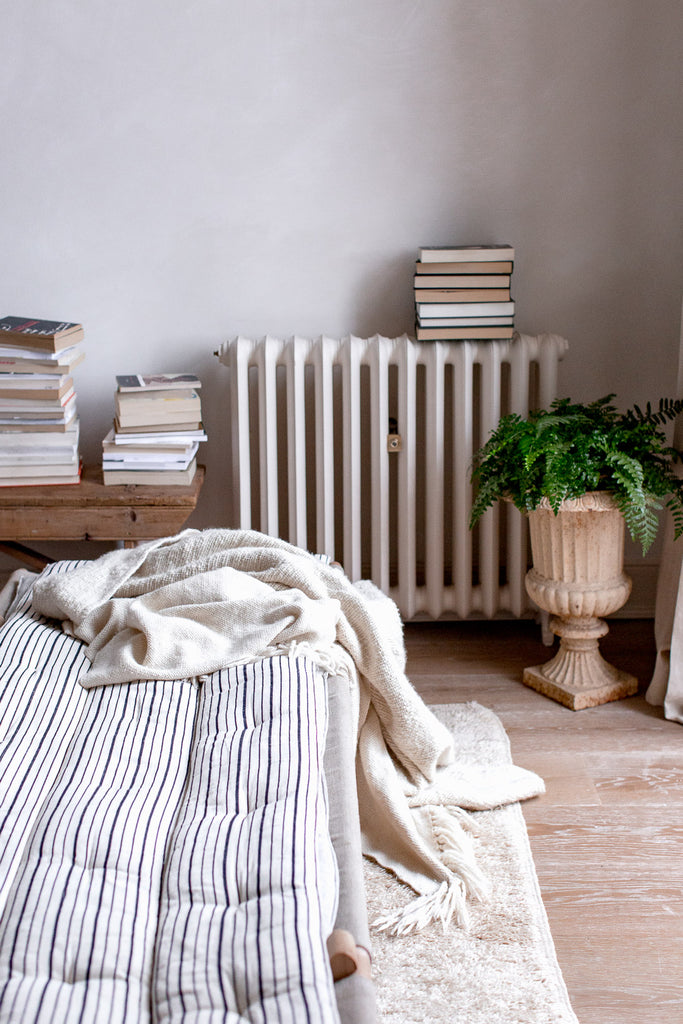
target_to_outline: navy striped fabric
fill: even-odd
[[[306,659],[275,658],[214,674],[201,690],[189,788],[169,852],[164,882],[155,974],[155,1002],[158,1021],[270,1020],[303,1024],[337,1019],[325,941],[333,927],[336,908],[336,869],[329,838],[325,789],[321,784],[327,705],[322,677]],[[233,966],[229,977],[224,969],[225,962]]]
[[[338,1019],[325,947],[336,909],[336,870],[329,837],[322,757],[326,723],[325,677],[304,659],[275,658],[215,674],[206,680],[138,683],[84,690],[77,681],[86,664],[81,644],[30,611],[29,594],[0,629],[0,1021],[130,1024],[139,1021],[334,1021]],[[59,562],[45,571],[64,571],[69,566]]]

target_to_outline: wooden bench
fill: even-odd
[[[44,567],[51,559],[32,550],[29,544],[39,541],[114,541],[133,548],[138,542],[173,535],[181,529],[196,506],[204,480],[205,468],[199,465],[191,485],[166,487],[142,485],[104,486],[100,467],[85,467],[79,484],[65,485],[0,487],[0,551],[7,553],[36,569]]]

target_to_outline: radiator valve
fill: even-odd
[[[388,425],[387,446],[387,450],[390,454],[402,451],[402,438],[398,431],[398,422],[396,418],[390,415]]]

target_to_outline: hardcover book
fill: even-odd
[[[514,332],[514,327],[497,327],[493,326],[473,327],[424,327],[418,326],[416,330],[416,339],[423,341],[455,341],[478,340],[483,341],[512,339]]]
[[[439,262],[416,262],[415,269],[417,275],[444,274],[451,274],[455,273],[464,275],[497,274],[512,274],[513,268],[513,260],[493,261],[457,261],[457,266],[453,265],[455,260]]]
[[[514,300],[509,302],[451,303],[428,303],[420,302],[416,304],[418,316],[421,320],[428,320],[435,317],[482,316],[513,316],[515,309]]]
[[[480,288],[474,289],[458,288],[454,289],[446,288],[423,288],[415,290],[415,302],[429,303],[448,302],[483,302],[506,301],[510,300],[510,288]]]
[[[498,244],[494,245],[448,246],[420,247],[419,252],[419,258],[422,263],[452,262],[514,261],[514,248],[507,244]]]
[[[446,289],[463,288],[472,289],[509,288],[511,284],[511,274],[484,274],[480,275],[472,274],[435,273],[431,275],[425,274],[416,274],[414,278],[414,285],[416,289]]]

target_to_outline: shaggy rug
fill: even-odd
[[[555,952],[531,854],[526,827],[519,803],[472,815],[478,861],[491,884],[491,896],[486,904],[470,904],[470,926],[467,933],[452,925],[446,933],[436,924],[418,933],[398,938],[372,928],[373,964],[380,1024],[454,1024],[579,1024],[571,1006]],[[458,758],[465,764],[511,764],[509,740],[497,715],[476,703],[433,706],[435,713],[452,731]],[[404,902],[411,891],[368,860],[364,863],[370,922]]]

